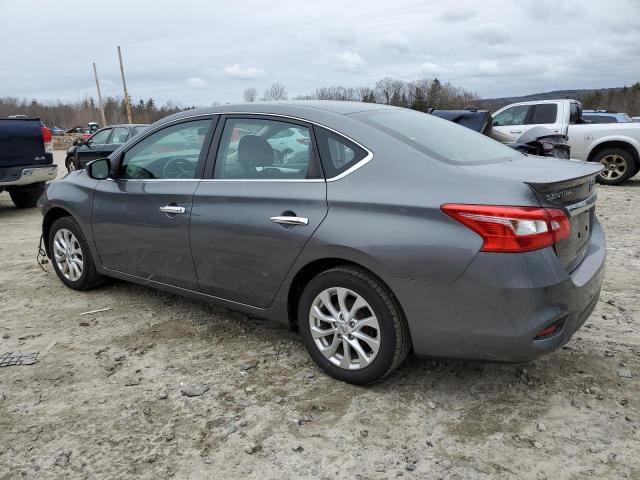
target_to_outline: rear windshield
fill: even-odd
[[[441,119],[431,115],[411,110],[378,110],[358,113],[353,116],[377,129],[394,137],[422,152],[437,159],[448,163],[467,164],[490,163],[509,160],[516,158],[522,154],[486,136],[446,120]]]

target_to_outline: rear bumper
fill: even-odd
[[[403,307],[410,329],[415,353],[420,356],[427,356],[521,362],[531,360],[566,344],[595,308],[604,276],[605,242],[603,230],[595,219],[587,255],[579,266],[570,275],[561,265],[552,248],[521,254],[479,253],[462,276],[454,282],[434,284],[385,278]],[[539,340],[534,339],[540,331],[558,321],[564,322],[562,328],[553,335]]]
[[[55,179],[57,175],[57,165],[35,165],[33,166],[25,166],[5,168],[0,168],[0,187],[19,186],[23,186],[36,183],[49,181]]]

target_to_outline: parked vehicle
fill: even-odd
[[[493,116],[493,129],[509,137],[514,141],[527,130],[537,126],[542,126],[567,136],[572,158],[601,163],[606,167],[598,176],[598,182],[609,185],[619,185],[635,175],[640,170],[640,126],[633,123],[619,123],[599,124],[585,123],[582,118],[582,106],[577,100],[548,100],[517,103],[509,105],[495,112]]]
[[[63,128],[60,128],[60,127],[55,126],[50,129],[53,136],[54,135],[62,135],[67,131]]]
[[[105,158],[88,163],[87,170],[72,172],[46,191],[43,208],[43,233],[47,252],[62,283],[79,291],[98,286],[104,276],[119,278],[251,313],[298,327],[310,356],[324,371],[341,380],[361,384],[377,380],[401,364],[411,349],[418,355],[526,361],[563,346],[586,320],[597,302],[603,277],[606,241],[595,214],[594,180],[602,165],[549,158],[532,159],[478,133],[427,114],[401,108],[365,103],[307,101],[276,104],[248,104],[184,111],[161,120]],[[305,156],[286,164],[275,164],[277,156],[269,140],[288,128],[297,128],[313,139]],[[240,134],[237,150],[229,150],[240,125],[249,133]],[[202,136],[203,141],[184,145],[182,139]]]
[[[89,161],[108,156],[110,154],[127,141],[138,133],[145,129],[149,125],[141,124],[124,124],[110,126],[96,132],[87,140],[81,139],[77,139],[67,151],[65,162],[65,166],[69,172],[75,170],[84,168]]]
[[[631,117],[626,113],[621,113],[613,111],[607,110],[583,110],[582,117],[586,122],[595,123],[627,123],[632,122]]]
[[[276,153],[279,161],[284,164],[288,163],[289,159],[299,153],[306,154],[310,143],[310,139],[307,132],[297,128],[290,128],[280,132],[268,139],[269,143]]]
[[[45,182],[56,178],[57,166],[53,164],[53,154],[52,135],[49,129],[37,118],[21,118],[0,119],[0,192],[8,191],[15,206],[19,208],[28,208],[35,207],[38,199],[44,190]]]
[[[490,137],[514,149],[527,154],[542,156],[547,156],[566,159],[570,159],[570,148],[567,142],[567,137],[543,127],[537,127],[527,131],[515,140],[510,137],[493,130],[491,112],[487,110],[466,109],[462,110],[437,110],[431,109],[428,113],[454,122]]]

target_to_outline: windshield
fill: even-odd
[[[509,160],[516,158],[522,154],[486,136],[456,124],[425,113],[405,109],[401,110],[381,110],[361,112],[352,116],[406,143],[420,151],[439,160],[450,163],[465,164],[490,163]]]

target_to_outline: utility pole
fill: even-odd
[[[132,118],[129,97],[127,90],[124,71],[120,46],[117,46],[118,53],[121,73],[124,92],[124,99],[127,113],[128,123],[132,125]]]
[[[101,112],[102,126],[105,127],[106,125],[106,120],[104,111],[102,98],[97,71],[96,64],[97,63],[93,62],[93,66],[94,74],[97,90],[99,104],[100,112]]]

